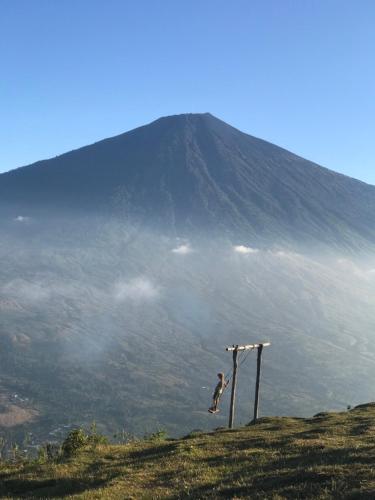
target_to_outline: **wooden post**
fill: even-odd
[[[256,422],[258,418],[259,406],[259,391],[260,387],[261,365],[261,359],[263,347],[263,344],[260,344],[257,349],[257,368],[256,383],[255,394],[254,411],[254,415],[253,420],[254,424]]]
[[[234,418],[235,398],[236,388],[237,376],[238,360],[237,362],[238,350],[234,348],[233,353],[233,374],[232,379],[231,398],[230,407],[229,424],[229,428],[232,429],[233,427]]]

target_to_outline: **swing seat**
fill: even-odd
[[[209,413],[214,414],[218,413],[220,410],[218,409],[215,410],[211,408],[209,408],[208,411]]]

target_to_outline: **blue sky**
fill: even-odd
[[[375,0],[206,0],[0,0],[0,171],[4,171],[64,152],[128,130],[165,115],[187,112],[209,112],[250,134],[266,139],[327,167],[375,184]]]

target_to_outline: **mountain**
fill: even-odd
[[[52,159],[0,175],[0,433],[8,442],[23,441],[25,432],[32,432],[32,444],[59,439],[71,428],[96,421],[101,430],[109,434],[124,432],[140,435],[163,428],[175,436],[195,428],[210,429],[227,423],[228,391],[223,396],[220,413],[213,417],[207,413],[218,372],[225,371],[230,377],[231,357],[225,350],[226,345],[272,341],[264,353],[261,399],[261,415],[312,415],[323,407],[339,409],[373,399],[373,380],[375,376],[375,329],[374,187],[324,169],[275,146],[242,133],[208,114],[165,117],[147,126]],[[247,423],[252,410],[256,360],[253,352],[240,358],[236,423]]]
[[[248,240],[285,241],[342,244],[355,248],[375,242],[375,187],[323,168],[274,145],[243,133],[207,113],[178,115],[164,118],[126,133],[35,164],[0,175],[0,208],[11,214],[57,213],[63,211],[112,215],[137,221],[150,227],[174,230],[177,235],[185,235],[192,231],[201,230],[223,235],[240,235]]]

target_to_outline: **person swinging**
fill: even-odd
[[[225,377],[224,373],[218,373],[217,375],[219,379],[219,381],[215,388],[213,396],[213,402],[212,406],[207,411],[211,413],[215,413],[219,412],[218,406],[219,404],[220,399],[223,393],[229,382],[230,381],[225,381]]]

